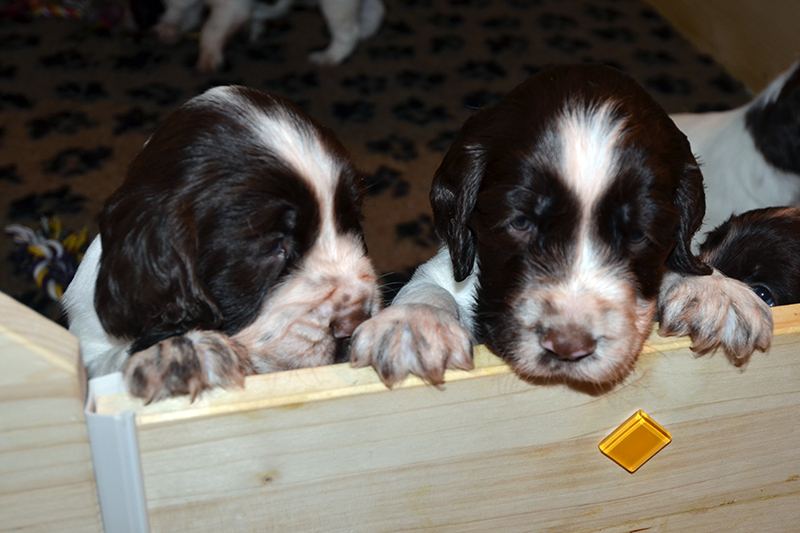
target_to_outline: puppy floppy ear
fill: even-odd
[[[113,336],[134,340],[133,351],[139,351],[167,338],[185,333],[194,328],[217,329],[222,321],[222,313],[218,304],[198,275],[196,259],[194,224],[178,224],[174,217],[155,212],[164,209],[163,205],[155,206],[157,201],[140,194],[132,188],[122,187],[108,201],[99,219],[103,249],[96,285],[95,307],[103,327]]]
[[[683,170],[683,174],[676,191],[674,203],[679,212],[679,224],[675,234],[676,244],[666,262],[667,267],[679,273],[698,275],[708,275],[712,273],[713,269],[698,258],[691,250],[692,238],[701,226],[705,213],[705,199],[702,174],[694,157],[690,156],[691,160],[686,163]]]
[[[472,230],[467,226],[475,205],[478,193],[485,172],[487,147],[471,133],[482,128],[485,121],[485,111],[465,120],[462,132],[448,151],[434,176],[430,193],[430,200],[433,212],[435,231],[448,247],[456,281],[463,281],[472,271],[476,257],[475,240]]]

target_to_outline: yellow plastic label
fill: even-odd
[[[600,451],[624,468],[632,473],[664,447],[671,442],[672,438],[668,432],[640,409],[601,442],[599,446]]]

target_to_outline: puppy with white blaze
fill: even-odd
[[[699,253],[700,258],[727,276],[743,281],[770,306],[780,306],[800,303],[800,207],[773,207],[748,211],[739,215],[731,216],[727,221],[708,233],[707,239],[700,245]]]
[[[357,325],[379,311],[381,298],[360,225],[364,177],[333,133],[291,104],[271,94],[240,87],[218,87],[188,101],[166,118],[131,164],[123,185],[107,200],[99,219],[100,235],[93,241],[63,299],[71,330],[80,340],[82,355],[89,377],[122,370],[131,393],[151,401],[174,395],[196,394],[215,386],[241,386],[246,375],[346,361],[349,338]]]
[[[350,351],[354,365],[373,365],[388,385],[398,382],[411,372],[432,383],[441,383],[445,368],[470,368],[472,340],[480,341],[508,362],[515,372],[531,382],[564,382],[598,387],[615,384],[631,371],[659,311],[662,333],[692,336],[696,350],[705,352],[721,347],[736,363],[771,344],[772,320],[770,308],[743,283],[720,275],[691,253],[691,239],[704,218],[703,179],[687,140],[663,110],[635,80],[607,66],[577,65],[544,69],[508,93],[503,100],[469,118],[435,174],[430,194],[436,230],[444,245],[437,256],[420,267],[389,308],[356,329]]]
[[[675,114],[671,117],[689,139],[693,150],[701,166],[707,195],[707,209],[703,226],[696,236],[697,240],[727,220],[730,215],[765,207],[793,205],[800,206],[800,60],[778,77],[752,101],[736,109],[720,112]]]

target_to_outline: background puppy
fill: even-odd
[[[707,238],[700,248],[700,258],[726,275],[746,283],[770,306],[800,303],[800,209],[791,207],[778,207],[753,210],[731,218],[709,233]]]
[[[223,50],[229,38],[247,23],[251,23],[251,40],[255,40],[260,34],[264,21],[284,16],[293,5],[294,0],[277,0],[273,5],[263,0],[165,0],[166,8],[154,28],[157,39],[166,44],[174,44],[187,32],[202,24],[199,41],[199,53],[197,69],[202,72],[214,72],[224,64]],[[330,45],[325,50],[312,53],[308,58],[314,63],[324,65],[338,64],[351,54],[360,40],[368,38],[377,32],[382,22],[386,10],[382,0],[319,0],[319,6],[331,35]],[[144,15],[138,18],[146,23]],[[203,23],[206,10],[208,14]]]
[[[195,394],[214,386],[242,385],[245,374],[320,365],[346,360],[346,343],[355,326],[379,310],[380,297],[374,270],[366,256],[360,221],[363,178],[335,136],[300,110],[270,94],[239,87],[217,87],[193,99],[168,116],[130,166],[125,182],[107,201],[99,221],[100,235],[91,245],[63,299],[72,332],[80,339],[83,359],[90,377],[123,369],[131,393],[151,400],[178,394]]]
[[[672,116],[677,125],[688,137],[693,150],[701,165],[707,193],[707,207],[704,225],[695,238],[700,241],[707,231],[720,225],[732,214],[739,214],[752,209],[774,206],[800,205],[800,62],[796,62],[748,104],[730,111],[698,114],[677,114]]]
[[[690,251],[691,239],[703,220],[704,208],[702,177],[688,142],[660,106],[634,80],[609,67],[578,65],[556,67],[541,71],[511,91],[502,101],[468,119],[435,175],[430,195],[437,232],[445,245],[436,258],[422,266],[385,312],[361,325],[354,335],[350,360],[357,365],[372,364],[389,385],[411,372],[437,384],[446,368],[470,368],[470,333],[507,361],[521,377],[534,381],[558,380],[599,385],[616,382],[629,372],[651,330],[658,303],[664,333],[690,335],[701,352],[722,346],[734,361],[771,344],[771,311],[746,285],[715,273]]]

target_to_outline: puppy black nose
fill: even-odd
[[[355,329],[363,322],[371,317],[362,307],[357,307],[339,315],[330,323],[334,338],[341,339],[350,337]]]
[[[562,328],[553,328],[547,331],[540,341],[542,347],[562,359],[569,361],[575,361],[591,354],[596,350],[596,341],[588,332],[577,326],[569,326]]]

